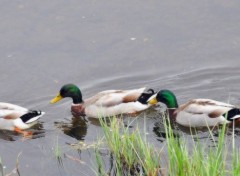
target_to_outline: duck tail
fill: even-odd
[[[230,110],[229,110],[227,113],[223,114],[224,118],[225,116],[228,121],[232,121],[236,119],[240,118],[240,109],[236,108],[234,108]]]
[[[37,120],[43,115],[45,114],[44,112],[40,111],[30,111],[20,117],[23,122],[27,124],[31,123]]]
[[[147,104],[147,100],[153,95],[155,94],[155,91],[152,89],[148,89],[147,92],[142,93],[138,99],[136,100],[143,104]]]

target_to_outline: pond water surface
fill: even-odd
[[[212,1],[208,0],[198,1],[177,0],[171,1],[147,1],[137,0],[107,1],[85,0],[81,1],[73,0],[32,1],[28,0],[9,1],[3,0],[0,4],[0,61],[1,101],[13,103],[32,109],[41,109],[47,113],[33,129],[34,133],[33,139],[23,141],[22,136],[12,132],[0,131],[0,154],[4,167],[4,173],[10,173],[15,167],[19,152],[19,170],[21,175],[46,175],[50,176],[61,175],[95,175],[96,167],[93,149],[78,151],[74,150],[69,144],[74,144],[80,141],[89,144],[96,142],[98,138],[103,136],[99,121],[89,118],[85,121],[71,116],[70,109],[71,102],[68,98],[55,105],[50,105],[49,101],[56,95],[62,85],[69,83],[74,83],[80,87],[84,99],[100,91],[111,89],[130,89],[144,86],[158,90],[167,88],[175,92],[180,104],[192,98],[208,98],[240,105],[240,22],[240,2],[236,0],[228,0]],[[165,139],[160,134],[164,131],[159,113],[153,109],[145,113],[148,141],[158,148],[165,146]],[[60,146],[63,154],[60,165],[54,154],[56,146]],[[137,119],[138,124],[144,124],[144,115]],[[191,137],[186,129],[178,129],[186,133],[186,137]],[[209,135],[203,132],[202,137]]]

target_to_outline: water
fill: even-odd
[[[34,128],[34,139],[23,141],[21,136],[11,132],[1,131],[0,136],[0,155],[2,159],[5,173],[10,173],[16,166],[16,157],[21,153],[19,159],[21,175],[94,175],[94,159],[93,150],[76,151],[69,145],[83,141],[88,144],[96,142],[98,138],[102,136],[102,131],[98,121],[90,118],[84,120],[73,118],[70,112],[71,102],[67,99],[55,105],[50,105],[50,101],[65,83],[76,83],[82,91],[84,99],[100,91],[110,89],[128,89],[146,86],[150,88],[159,89],[167,88],[175,92],[180,104],[192,98],[210,98],[238,105],[240,104],[239,94],[240,78],[239,74],[240,54],[240,2],[235,0],[223,1],[194,1],[190,2],[185,0],[165,1],[141,1],[137,0],[129,1],[124,0],[120,1],[79,1],[73,0],[69,1],[59,0],[33,2],[29,0],[7,1],[0,1],[0,32],[1,36],[0,45],[0,79],[2,88],[0,89],[1,101],[14,103],[31,109],[41,109],[47,113]],[[161,135],[164,130],[158,112],[151,110],[147,114],[146,123],[149,142],[160,148],[165,144],[165,139]],[[54,154],[57,145],[59,145],[63,154],[60,164]],[[139,117],[137,121],[143,125],[144,117]],[[190,136],[186,129],[179,129],[185,133]],[[203,132],[202,136],[207,135]]]

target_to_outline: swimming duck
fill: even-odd
[[[220,124],[229,123],[233,122],[233,120],[238,119],[239,121],[240,115],[240,109],[233,105],[213,100],[209,99],[193,99],[182,105],[178,107],[178,103],[176,97],[172,91],[168,90],[162,90],[149,98],[148,103],[152,105],[160,102],[164,103],[167,107],[170,118],[174,118],[179,125],[190,127],[208,127],[215,126]]]
[[[145,88],[136,89],[130,90],[108,90],[100,92],[93,96],[83,101],[81,91],[76,85],[72,84],[65,84],[60,90],[57,96],[51,100],[52,104],[57,102],[66,97],[72,98],[73,102],[71,109],[73,115],[78,116],[85,115],[89,117],[99,118],[101,117],[112,116],[122,114],[136,114],[150,107],[152,105],[147,104],[147,99],[154,94],[154,90],[150,89],[146,92],[144,92]]]
[[[25,108],[13,104],[0,102],[0,129],[14,131],[25,134],[24,133],[22,130],[27,129],[31,127],[37,123],[37,121],[41,116],[45,114],[45,113],[41,111],[37,111],[29,110]]]

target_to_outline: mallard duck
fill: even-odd
[[[32,126],[37,123],[37,121],[41,116],[45,114],[45,113],[41,111],[29,110],[25,108],[13,104],[0,102],[0,129],[14,131],[21,133],[23,133],[22,130],[30,128]]]
[[[55,103],[66,97],[72,98],[73,102],[71,109],[72,113],[76,116],[85,115],[89,117],[99,118],[100,117],[112,116],[122,114],[135,114],[144,110],[150,107],[152,105],[147,104],[147,99],[154,94],[154,91],[151,89],[148,90],[148,92],[144,92],[145,88],[136,89],[130,90],[108,90],[100,92],[93,96],[83,101],[81,91],[76,85],[72,84],[68,84],[63,86],[57,96],[51,100],[51,103]]]
[[[201,127],[214,126],[226,123],[230,123],[234,120],[240,118],[240,109],[233,105],[213,100],[209,99],[193,99],[182,105],[178,107],[178,103],[175,94],[169,90],[162,90],[152,96],[148,100],[148,104],[155,104],[159,102],[163,103],[167,106],[170,118],[174,118],[179,125],[190,127]]]

